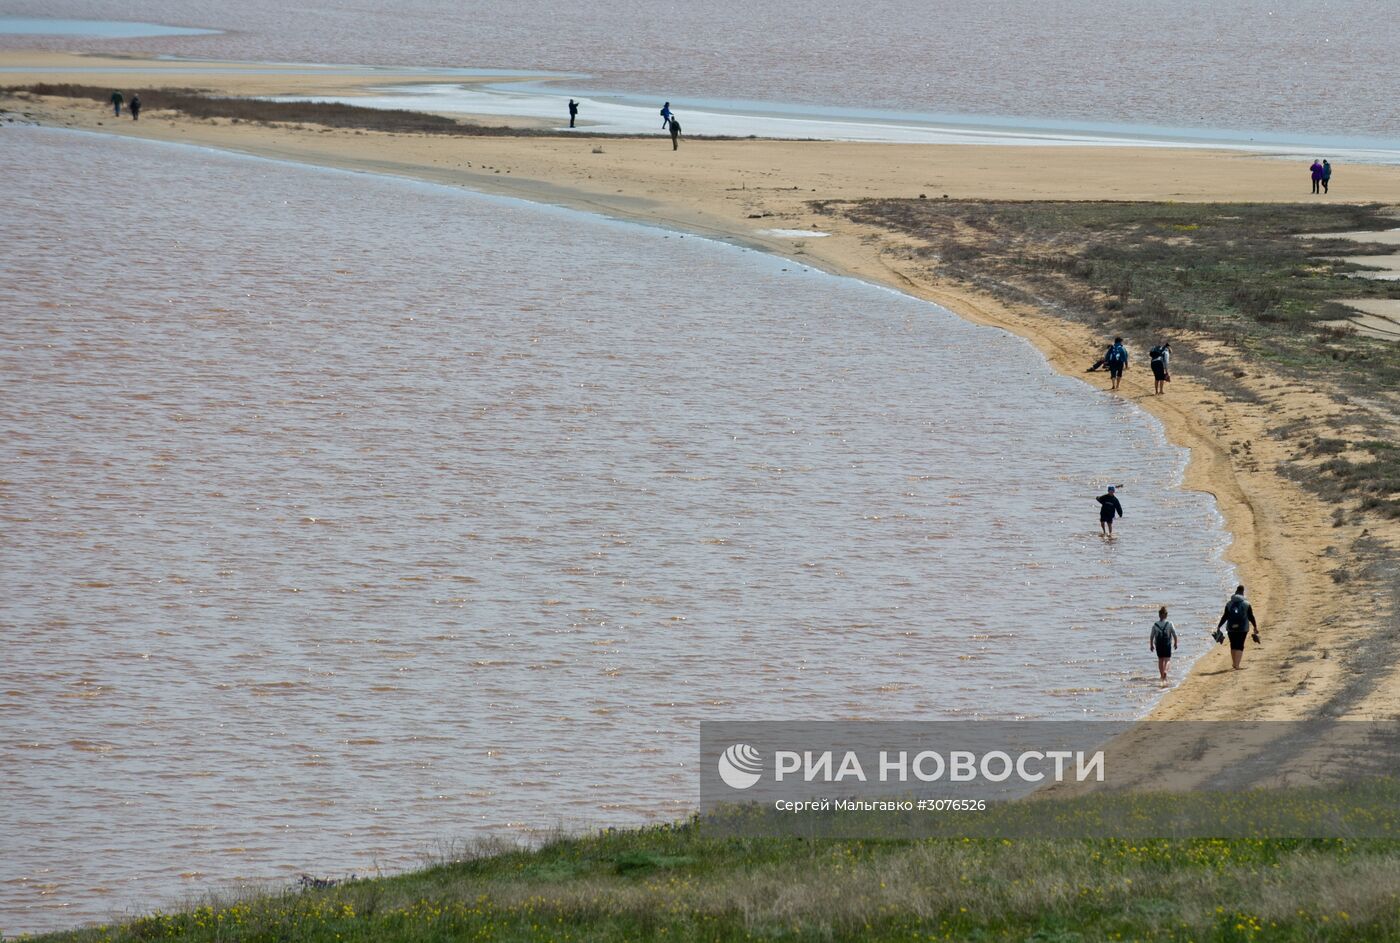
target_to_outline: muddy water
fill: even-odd
[[[1186,656],[1199,652],[1229,573],[1219,557],[1225,538],[1209,499],[1177,489],[1184,458],[1134,404],[1053,374],[1027,343],[895,293],[727,245],[446,188],[69,132],[8,128],[0,155],[8,202],[0,363],[3,464],[0,580],[0,927],[10,934],[99,918],[233,882],[405,867],[440,840],[565,825],[628,824],[682,815],[696,800],[697,722],[703,718],[1133,717],[1157,694],[1145,638],[1158,602],[1172,603]],[[1093,497],[1107,481],[1121,482],[1128,516],[1117,542],[1099,539]]]

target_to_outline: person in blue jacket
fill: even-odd
[[[1105,354],[1104,363],[1108,368],[1110,373],[1112,390],[1118,390],[1123,373],[1128,363],[1128,352],[1120,336],[1115,338]]]

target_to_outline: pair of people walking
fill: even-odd
[[[1094,372],[1106,368],[1110,374],[1111,390],[1118,390],[1129,361],[1129,354],[1121,336],[1117,336],[1099,359],[1088,368],[1088,372]],[[1165,391],[1165,383],[1170,381],[1170,366],[1171,348],[1170,343],[1165,341],[1150,349],[1150,363],[1154,378],[1154,393],[1161,396]]]
[[[124,103],[124,97],[120,91],[114,90],[111,95],[109,100],[112,105],[114,117],[120,117],[122,107]],[[130,114],[133,120],[139,120],[139,115],[141,108],[141,102],[138,94],[133,94],[131,101],[127,106]]]
[[[672,112],[669,101],[664,103],[660,111],[663,122],[662,126],[663,130],[669,130],[674,150],[678,150],[679,139],[681,132],[681,125]],[[571,98],[568,103],[569,125],[571,129],[576,127],[576,122],[580,109],[580,104],[575,100]],[[116,108],[120,110],[120,93],[113,92],[113,101]],[[133,108],[137,107],[137,100],[133,98]]]
[[[662,129],[669,129],[673,145],[673,150],[677,150],[681,129],[681,125],[671,110],[669,101],[665,102],[660,110],[660,115],[662,118]]]
[[[1314,160],[1310,168],[1313,194],[1326,194],[1329,188],[1332,169],[1329,160]]]
[[[1245,588],[1242,584],[1237,586],[1235,592],[1227,603],[1213,635],[1218,644],[1228,636],[1233,670],[1241,670],[1246,637],[1251,635],[1256,645],[1261,645],[1257,621],[1250,604],[1245,597]],[[1160,681],[1166,683],[1170,659],[1180,644],[1174,625],[1168,618],[1167,606],[1161,606],[1158,613],[1159,618],[1151,628],[1149,636],[1149,647],[1157,656]],[[1221,632],[1221,626],[1226,627],[1226,633]]]

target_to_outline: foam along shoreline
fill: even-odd
[[[687,135],[882,143],[1181,148],[1225,150],[1299,158],[1323,153],[1352,162],[1400,164],[1400,145],[1360,140],[1294,140],[1278,135],[1242,136],[1234,133],[1184,129],[1120,128],[1084,124],[948,117],[873,111],[861,112],[782,106],[764,103],[672,102]],[[367,107],[504,119],[523,118],[553,122],[558,130],[568,130],[566,103],[571,96],[581,105],[577,132],[617,134],[662,133],[658,99],[644,102],[636,96],[569,94],[535,80],[504,83],[431,83],[368,87],[354,97],[276,96],[276,100],[334,102]]]

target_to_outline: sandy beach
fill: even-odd
[[[0,109],[43,125],[173,141],[350,170],[396,175],[577,208],[762,248],[833,272],[870,280],[943,305],[963,317],[1029,338],[1059,372],[1078,377],[1104,341],[1082,325],[928,277],[903,236],[814,211],[809,201],[884,197],[1285,202],[1308,198],[1305,165],[1231,151],[1077,147],[925,145],[774,141],[683,141],[677,152],[664,139],[457,138],[191,120],[159,111],[144,112],[139,123],[113,117],[105,106],[69,100],[0,98]],[[1161,719],[1295,719],[1318,715],[1393,719],[1400,711],[1400,679],[1391,652],[1392,597],[1378,587],[1338,587],[1329,573],[1346,566],[1353,542],[1363,534],[1394,548],[1400,539],[1397,523],[1376,518],[1336,525],[1330,505],[1279,471],[1291,453],[1269,430],[1290,419],[1320,429],[1343,412],[1331,390],[1250,367],[1240,381],[1251,401],[1226,396],[1182,374],[1174,377],[1169,396],[1153,397],[1150,374],[1140,362],[1128,372],[1122,391],[1162,421],[1171,441],[1192,450],[1186,486],[1213,494],[1235,539],[1227,557],[1236,565],[1262,622],[1264,646],[1248,648],[1245,672],[1233,673],[1223,646],[1199,660],[1188,680],[1170,692],[1152,715]],[[232,63],[222,72],[184,72],[178,63],[15,52],[0,54],[0,67],[46,71],[8,71],[0,84],[68,82],[126,87],[181,86],[239,95],[351,93],[366,86],[425,80],[419,75],[268,75]],[[1330,200],[1400,204],[1400,166],[1339,166]],[[1394,403],[1378,393],[1371,411],[1394,429]],[[128,184],[156,191],[160,182],[134,169]],[[1178,631],[1207,633],[1213,626],[1192,626]]]

